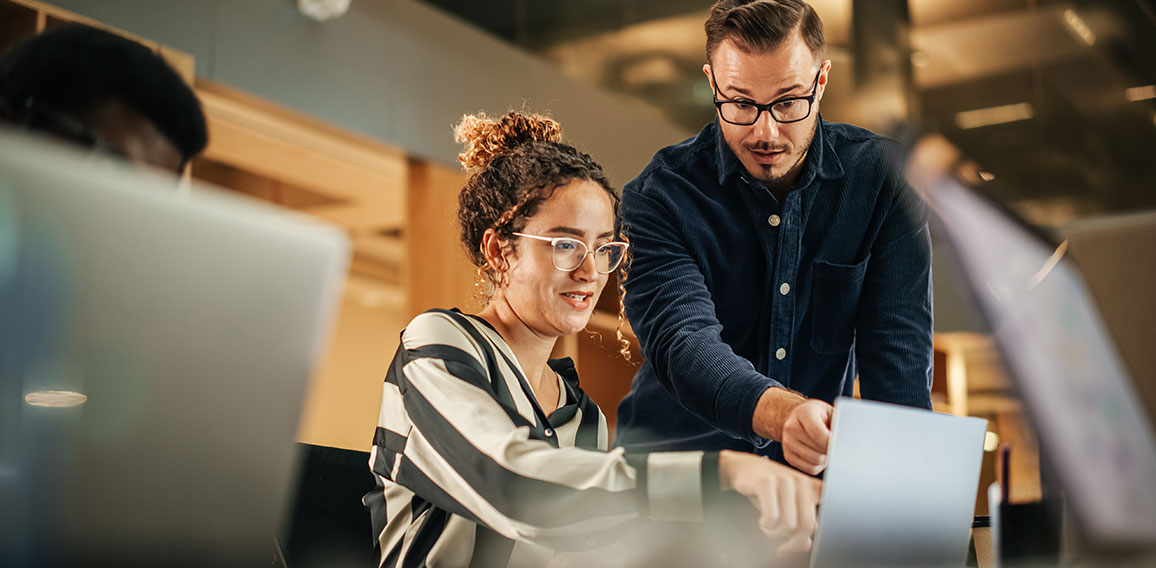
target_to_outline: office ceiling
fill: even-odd
[[[852,14],[865,15],[889,4],[876,0],[812,0],[824,21],[834,69],[823,112],[826,119],[851,121],[888,132],[894,124],[871,121],[897,107],[910,124],[944,133],[977,160],[992,193],[1042,225],[1059,225],[1076,217],[1101,213],[1156,208],[1156,86],[1156,52],[1156,0],[913,0],[883,16],[900,25],[909,41],[909,71],[904,72],[910,90],[887,95],[904,99],[890,102],[864,86],[855,61],[858,45]],[[646,100],[692,132],[714,117],[711,96],[702,74],[704,36],[702,28],[710,3],[702,0],[426,0],[427,2],[546,59],[572,77]]]

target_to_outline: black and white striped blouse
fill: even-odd
[[[380,566],[543,566],[559,551],[588,549],[609,544],[621,535],[626,525],[641,519],[696,521],[702,518],[704,492],[717,491],[717,457],[699,452],[624,454],[621,448],[608,452],[606,418],[580,388],[570,359],[550,360],[560,385],[560,406],[548,418],[536,402],[513,353],[496,331],[480,318],[444,309],[419,314],[406,328],[384,384],[381,408],[370,460],[378,487],[365,497],[381,552]]]

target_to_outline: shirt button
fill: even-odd
[[[552,436],[553,434],[553,430],[549,428],[547,428],[546,430],[545,428],[544,434],[548,437]]]
[[[784,348],[780,348],[776,351],[775,355],[776,359],[781,360],[785,359],[785,358],[787,354],[786,350]]]
[[[779,226],[781,222],[780,216],[773,214],[768,218],[768,222],[770,226],[775,227]]]
[[[787,295],[790,291],[790,285],[787,283],[782,283],[779,289],[781,295]]]

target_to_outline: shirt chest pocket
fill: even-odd
[[[814,264],[813,282],[811,303],[812,323],[811,346],[818,353],[845,353],[850,349],[854,338],[856,314],[869,257],[855,264],[847,265],[818,260]]]

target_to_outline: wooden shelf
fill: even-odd
[[[0,3],[0,53],[7,51],[10,47],[21,40],[34,35],[39,32],[39,12],[33,8],[19,4],[9,3]]]
[[[0,0],[0,53],[16,41],[44,31],[72,23],[78,23],[104,30],[137,42],[155,51],[169,62],[183,79],[191,85],[194,79],[195,58],[189,54],[136,35],[104,24],[100,22],[37,0]]]

